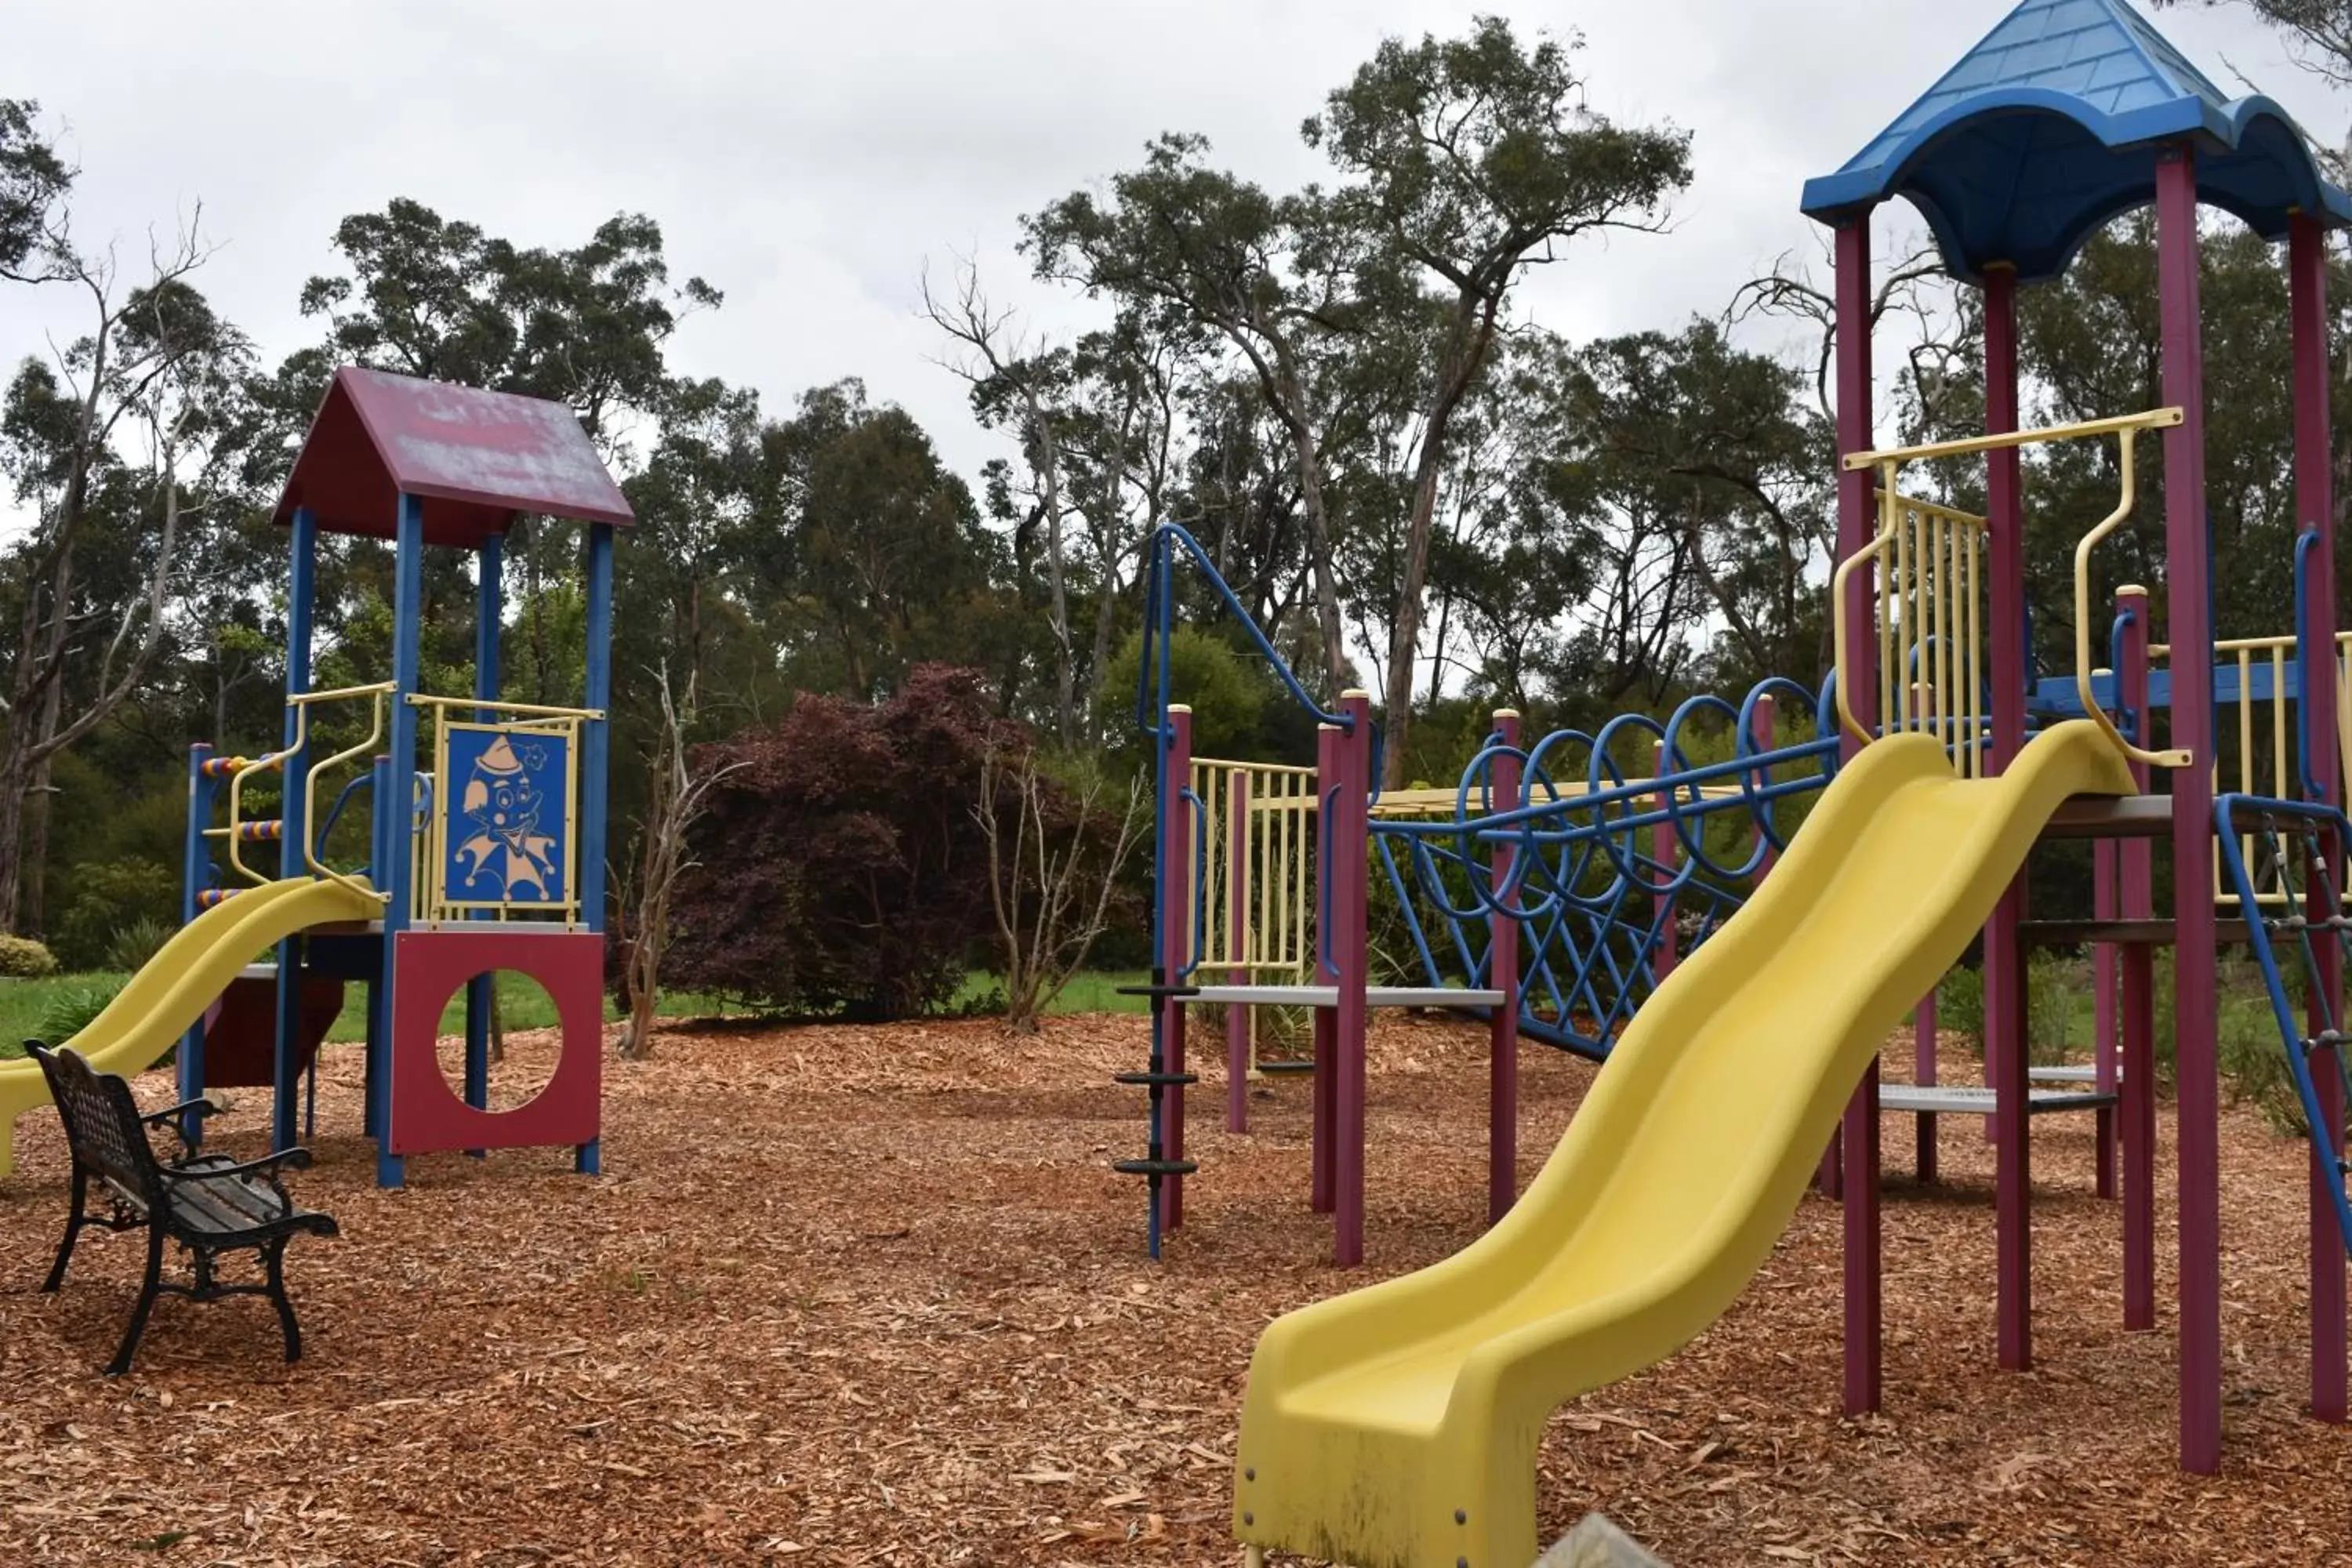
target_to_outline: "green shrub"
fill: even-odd
[[[58,961],[47,946],[36,940],[12,935],[0,935],[0,976],[27,978],[45,976],[56,973],[58,967]]]
[[[1938,1029],[1962,1035],[1980,1057],[1982,1051],[1985,1020],[1983,981],[1980,970],[1958,965],[1945,974],[1936,989]]]
[[[130,973],[142,968],[175,933],[176,928],[171,921],[142,916],[118,929],[109,940],[103,960],[104,968]]]
[[[108,952],[117,933],[142,920],[173,922],[180,908],[181,891],[178,875],[154,861],[123,858],[79,868],[64,879],[70,895],[51,932],[59,960],[69,971],[91,971],[109,965]]]
[[[38,1038],[49,1045],[61,1044],[81,1032],[113,999],[121,988],[121,982],[111,979],[71,982],[59,987],[49,1002],[39,1021]]]

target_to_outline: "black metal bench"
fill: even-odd
[[[128,1329],[105,1373],[116,1376],[127,1371],[158,1295],[166,1291],[205,1301],[233,1295],[266,1295],[277,1310],[289,1363],[300,1356],[300,1334],[283,1281],[283,1249],[295,1234],[337,1234],[332,1217],[297,1206],[279,1178],[281,1170],[309,1166],[309,1152],[297,1147],[242,1163],[224,1155],[196,1155],[180,1129],[182,1117],[200,1120],[216,1109],[204,1098],[142,1115],[124,1079],[95,1071],[75,1050],[26,1042],[41,1067],[67,1131],[72,1155],[71,1206],[65,1234],[42,1290],[58,1290],[80,1231],[92,1226],[118,1231],[145,1227],[149,1237],[144,1277]],[[215,1262],[220,1253],[256,1250],[265,1271],[262,1284],[224,1284],[215,1278]],[[169,1283],[161,1279],[165,1242],[178,1242],[192,1257],[194,1285]],[[165,1126],[180,1138],[186,1155],[173,1163],[157,1160],[147,1130]],[[89,1213],[92,1183],[100,1184],[107,1213]]]

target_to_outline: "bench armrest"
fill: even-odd
[[[142,1114],[140,1119],[142,1123],[152,1126],[183,1115],[192,1115],[199,1119],[221,1113],[225,1108],[207,1095],[200,1095],[195,1098],[156,1111]]]
[[[220,1113],[225,1108],[206,1095],[200,1096],[163,1110],[142,1114],[139,1118],[141,1124],[146,1128],[164,1127],[170,1131],[186,1152],[193,1153],[196,1147],[181,1119],[188,1116],[200,1121],[205,1118]]]
[[[313,1163],[310,1151],[301,1147],[294,1147],[249,1161],[233,1164],[195,1166],[179,1163],[164,1166],[166,1173],[176,1179],[205,1179],[272,1173],[279,1168],[308,1169]]]

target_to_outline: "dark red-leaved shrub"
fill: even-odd
[[[976,671],[928,664],[912,669],[897,696],[875,705],[803,695],[779,724],[698,750],[697,771],[740,763],[712,791],[689,841],[695,866],[679,879],[673,903],[674,933],[662,976],[667,985],[729,994],[783,1011],[884,1021],[937,1008],[955,994],[976,948],[992,930],[985,842],[974,813],[985,756],[1024,757],[1033,742],[1024,725],[992,715]]]

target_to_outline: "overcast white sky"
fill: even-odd
[[[1625,121],[1670,121],[1694,131],[1696,175],[1670,237],[1617,237],[1541,273],[1524,297],[1528,313],[1574,338],[1665,324],[1721,308],[1738,283],[1815,236],[1795,209],[1801,181],[1840,164],[2008,10],[2007,0],[1589,0],[1465,5],[1425,0],[6,0],[0,32],[0,95],[40,100],[84,170],[75,203],[79,230],[142,247],[144,229],[202,199],[207,232],[225,247],[198,280],[273,360],[315,336],[294,309],[301,282],[333,263],[327,241],[338,218],[405,195],[522,244],[574,245],[617,209],[657,217],[677,275],[702,274],[728,294],[723,311],[689,321],[674,345],[677,369],[755,385],[779,413],[804,388],[851,374],[914,412],[968,477],[999,447],[974,425],[914,301],[920,269],[975,255],[992,293],[1028,306],[1046,331],[1083,322],[1083,307],[1028,281],[1014,247],[1017,215],[1133,163],[1147,137],[1175,128],[1205,132],[1230,167],[1277,187],[1316,172],[1297,126],[1389,34],[1457,33],[1477,11],[1501,11],[1525,34],[1582,32],[1594,104]],[[2344,113],[2254,23],[2194,7],[2163,14],[2165,31],[2228,87],[2239,71],[2284,101],[2323,142],[2341,141]],[[11,363],[79,323],[61,291],[0,289],[0,357]]]

